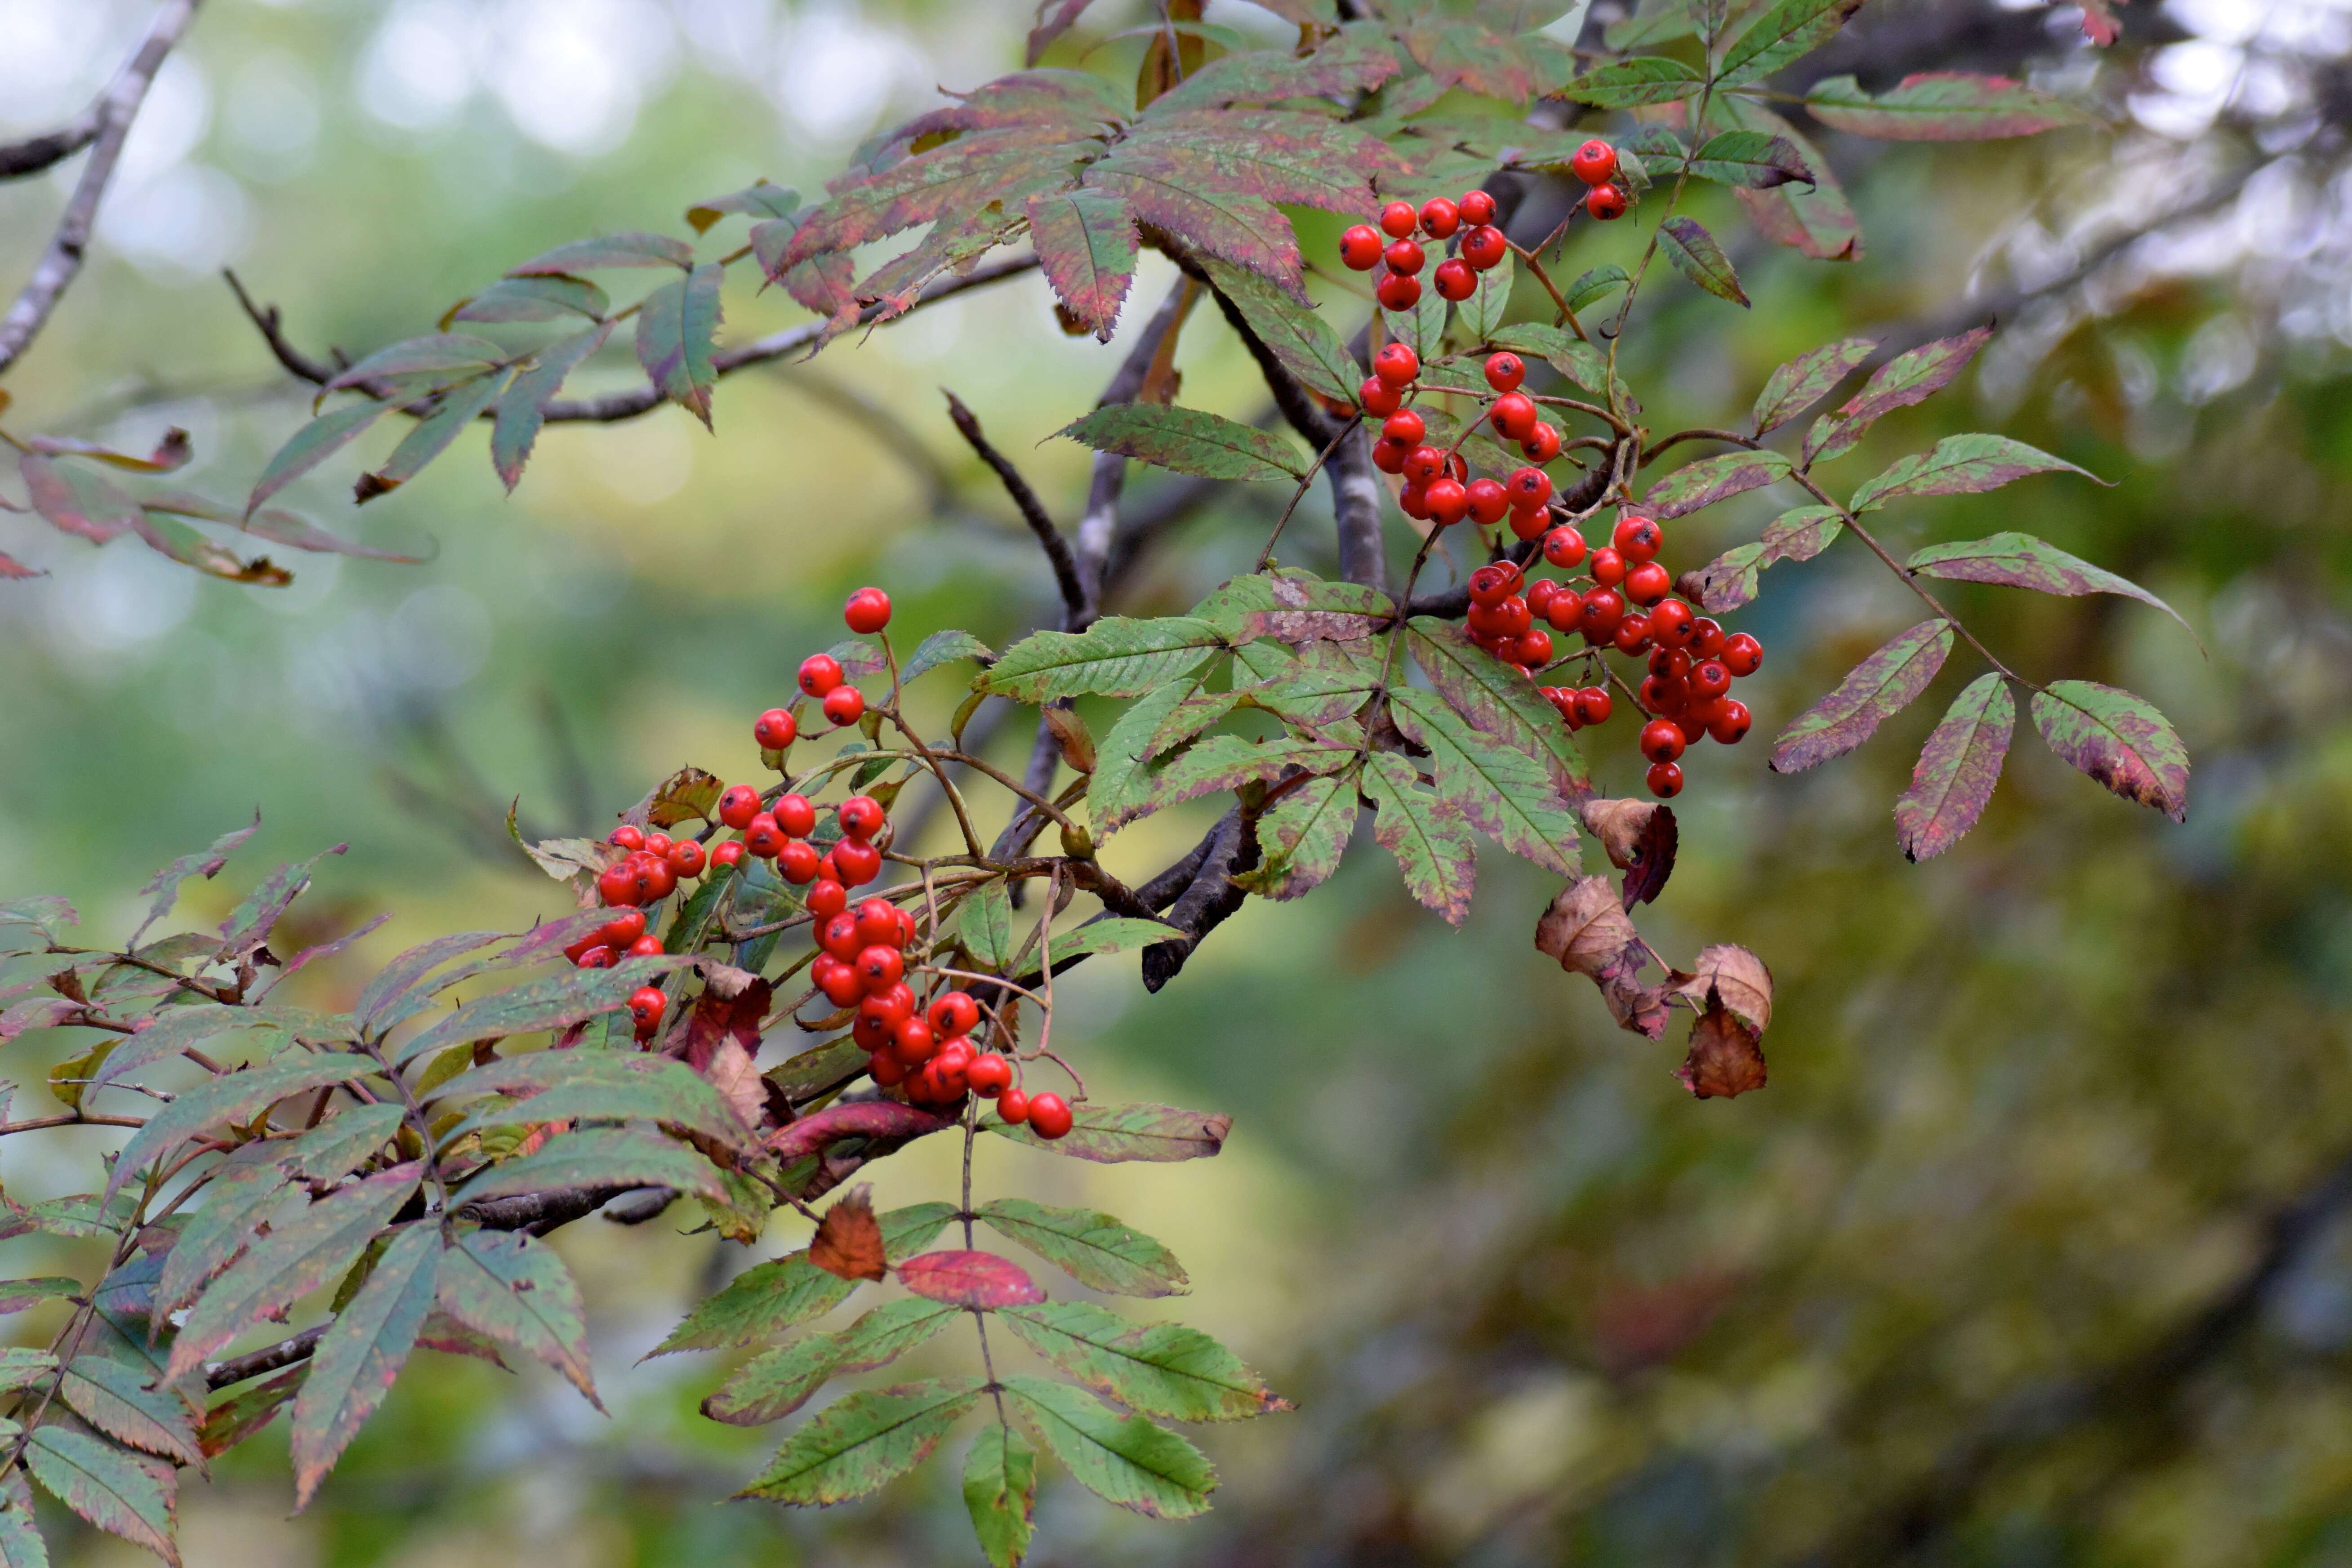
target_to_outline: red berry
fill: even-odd
[[[1732,635],[1727,638],[1721,658],[1727,668],[1736,678],[1743,678],[1754,674],[1760,665],[1763,651],[1758,639],[1743,632]]]
[[[1462,258],[1455,257],[1442,261],[1433,274],[1433,287],[1442,298],[1457,303],[1472,297],[1478,288],[1476,274]]]
[[[1588,564],[1588,570],[1595,582],[1604,586],[1614,587],[1625,581],[1626,569],[1623,558],[1612,548],[1604,546],[1591,552]]]
[[[1597,220],[1611,221],[1622,216],[1628,207],[1624,195],[1613,185],[1603,184],[1595,187],[1589,192],[1585,204],[1588,213]],[[1679,773],[1675,788],[1679,788]]]
[[[1604,587],[1596,589],[1584,596],[1581,629],[1588,641],[1595,646],[1612,641],[1624,614],[1624,601],[1615,590]]]
[[[908,1069],[886,1051],[873,1053],[869,1058],[868,1072],[875,1083],[883,1088],[896,1087],[906,1080]]]
[[[1364,380],[1359,390],[1358,402],[1366,413],[1383,417],[1396,412],[1401,405],[1402,395],[1398,387],[1376,375]]]
[[[1645,561],[1631,568],[1625,575],[1625,589],[1627,595],[1633,602],[1646,606],[1653,605],[1664,598],[1671,589],[1671,578],[1665,567],[1654,561]]]
[[[1653,765],[1647,772],[1646,778],[1647,786],[1652,794],[1661,799],[1672,798],[1679,794],[1683,787],[1683,772],[1675,763],[1664,763]]]
[[[1553,641],[1549,631],[1541,628],[1532,628],[1518,635],[1514,640],[1507,655],[1510,661],[1525,668],[1533,669],[1548,665],[1553,657]]]
[[[1514,510],[1529,510],[1541,508],[1549,501],[1553,489],[1551,479],[1541,468],[1530,466],[1515,470],[1506,481],[1506,488],[1510,491]]]
[[[1680,729],[1669,719],[1660,718],[1646,723],[1641,732],[1639,742],[1641,752],[1654,763],[1674,763],[1685,750],[1685,738]]]
[[[806,838],[814,832],[815,825],[815,808],[806,796],[795,792],[780,796],[772,810],[772,814],[778,825],[787,836],[795,838]]]
[[[1057,1140],[1068,1133],[1074,1125],[1074,1114],[1062,1097],[1049,1090],[1032,1097],[1027,1105],[1028,1126],[1041,1138],[1050,1141]]]
[[[1561,448],[1561,439],[1558,428],[1549,423],[1538,420],[1522,444],[1522,453],[1534,463],[1542,465],[1557,458]]]
[[[1483,190],[1475,190],[1465,194],[1457,205],[1461,223],[1474,226],[1492,223],[1496,212],[1496,205],[1493,195]]]
[[[776,858],[788,841],[771,815],[762,813],[756,816],[745,829],[742,843],[746,851],[756,858],[763,859]]]
[[[681,878],[696,878],[700,876],[706,865],[707,854],[703,845],[692,839],[682,839],[674,843],[665,858],[675,874]]]
[[[858,1011],[852,1024],[852,1037],[859,1047],[873,1056],[888,1052],[892,1042],[893,1022],[878,1013],[868,1013],[865,1000],[857,1004]],[[855,977],[854,967],[847,971]]]
[[[840,662],[829,655],[821,653],[811,656],[803,661],[798,672],[798,685],[807,696],[822,699],[842,684],[844,674]]]
[[[879,874],[882,853],[868,843],[845,838],[835,846],[831,853],[845,887],[856,887],[871,881]]]
[[[639,1037],[650,1035],[658,1025],[667,1008],[667,996],[659,987],[648,985],[639,989],[631,995],[627,1004]]]
[[[1435,197],[1423,204],[1419,214],[1419,224],[1422,230],[1433,238],[1443,239],[1452,237],[1459,225],[1459,210],[1455,203],[1442,197]]]
[[[751,785],[739,784],[730,787],[723,793],[718,808],[719,819],[724,826],[740,831],[748,826],[751,819],[761,809],[760,792]]]
[[[1475,270],[1483,272],[1498,264],[1508,252],[1508,243],[1501,230],[1490,225],[1481,225],[1469,232],[1460,243],[1460,256]]]
[[[1586,725],[1596,725],[1606,721],[1613,711],[1613,703],[1610,693],[1601,687],[1588,687],[1574,692],[1573,705],[1580,721]]]
[[[1382,207],[1380,222],[1381,229],[1392,238],[1406,238],[1414,232],[1419,216],[1411,204],[1403,201],[1393,201]]]
[[[1468,581],[1468,593],[1473,604],[1489,606],[1499,605],[1517,589],[1519,575],[1517,568],[1506,562],[1494,562],[1482,566],[1472,573]]]
[[[605,868],[597,878],[598,895],[605,905],[615,907],[635,906],[646,901],[634,871],[625,864]]]
[[[1029,1100],[1025,1092],[1017,1088],[1004,1089],[998,1098],[997,1108],[999,1117],[1007,1124],[1018,1125],[1026,1121],[1029,1110]]]
[[[1721,697],[1728,691],[1732,679],[1727,668],[1719,660],[1708,659],[1697,664],[1691,672],[1690,684],[1696,697],[1709,700]]]
[[[1428,507],[1432,520],[1441,526],[1450,526],[1462,521],[1467,512],[1469,504],[1465,487],[1450,476],[1434,479],[1425,487],[1424,504]]]
[[[1489,419],[1496,430],[1509,440],[1525,441],[1539,418],[1536,405],[1525,395],[1514,392],[1504,394],[1496,398],[1489,413]]]
[[[836,727],[854,724],[861,719],[865,710],[865,702],[861,693],[856,687],[844,685],[835,688],[825,695],[821,707],[825,716]]]
[[[607,842],[625,850],[635,851],[643,849],[646,840],[643,829],[629,824],[622,824],[614,828],[608,836]]]
[[[1411,310],[1418,304],[1422,291],[1422,285],[1417,278],[1391,271],[1381,279],[1376,289],[1376,296],[1382,308],[1394,311]]]
[[[1694,662],[1687,651],[1668,647],[1657,647],[1650,653],[1647,662],[1651,673],[1665,677],[1671,680],[1680,681],[1687,679]]]
[[[1372,460],[1376,468],[1384,473],[1400,474],[1414,447],[1383,438],[1373,443]]]
[[[824,921],[817,929],[816,940],[823,951],[844,963],[855,963],[867,945],[858,931],[856,916],[845,910]]]
[[[1748,731],[1752,722],[1752,716],[1747,705],[1735,700],[1724,700],[1718,706],[1708,726],[1708,732],[1717,742],[1727,745],[1738,743]]]
[[[1662,647],[1680,648],[1692,639],[1694,616],[1688,605],[1680,600],[1669,599],[1658,605],[1649,615],[1649,637]]]
[[[1417,377],[1420,366],[1418,355],[1410,345],[1392,342],[1382,348],[1375,357],[1373,365],[1377,377],[1391,386],[1401,386],[1410,384]]]
[[[1718,622],[1709,617],[1700,617],[1693,623],[1693,640],[1691,646],[1696,658],[1718,658],[1727,648],[1728,640]]]
[[[1583,143],[1570,159],[1570,171],[1588,186],[1598,186],[1610,181],[1616,173],[1618,159],[1615,149],[1606,142],[1595,139]]]
[[[1356,225],[1344,231],[1339,241],[1340,256],[1345,265],[1352,270],[1367,271],[1379,264],[1383,247],[1382,236],[1370,225]]]
[[[907,1068],[918,1067],[933,1057],[938,1047],[936,1034],[929,1023],[921,1017],[909,1016],[892,1026],[890,1054]]]
[[[624,957],[642,957],[661,955],[665,951],[661,939],[657,936],[648,932],[626,946]]]
[[[1627,515],[1620,517],[1612,534],[1612,544],[1630,563],[1652,562],[1658,553],[1663,542],[1662,531],[1654,521],[1643,517]]]
[[[887,1029],[895,1030],[898,1024],[914,1016],[914,1004],[911,991],[902,983],[867,994],[859,1005],[861,1015],[876,1017]]]
[[[1508,393],[1516,390],[1524,380],[1525,365],[1519,355],[1507,351],[1490,355],[1485,362],[1484,373],[1488,384],[1498,393]]]
[[[903,946],[898,936],[898,910],[888,900],[878,897],[862,900],[853,910],[861,942],[868,945],[879,943],[895,947]]]
[[[904,974],[904,958],[896,947],[877,943],[863,948],[855,962],[862,981],[870,994],[885,991],[899,983]]]
[[[1381,428],[1381,439],[1416,447],[1422,442],[1426,432],[1426,424],[1423,415],[1412,409],[1402,409],[1386,417]]]
[[[1565,634],[1580,630],[1583,613],[1583,596],[1576,591],[1562,586],[1555,592],[1544,611],[1545,616],[1554,628]]]
[[[1648,616],[1640,615],[1629,615],[1621,624],[1612,644],[1622,653],[1631,656],[1640,656],[1648,646]]]
[[[796,886],[809,883],[817,876],[821,856],[814,846],[803,840],[788,839],[781,846],[776,857],[778,871],[784,880]]]
[[[965,1079],[971,1092],[983,1098],[995,1098],[1011,1086],[1013,1079],[1011,1064],[999,1053],[984,1052],[972,1057],[965,1070]]]
[[[855,591],[846,601],[844,615],[845,623],[851,631],[859,635],[874,635],[887,627],[891,615],[891,604],[886,593],[877,587],[866,586]]]
[[[1426,504],[1425,486],[1417,482],[1407,482],[1401,489],[1397,499],[1400,509],[1409,517],[1417,520],[1426,520],[1430,514]]]
[[[810,884],[804,901],[811,915],[820,922],[845,910],[847,901],[846,889],[836,879],[824,876],[821,868],[818,878]]]
[[[1469,517],[1480,527],[1491,526],[1500,521],[1509,509],[1509,496],[1500,481],[1483,477],[1471,482],[1466,488]]]
[[[968,993],[959,989],[943,993],[931,1003],[929,1015],[933,1029],[943,1035],[967,1035],[979,1025],[981,1014],[976,1002]]]
[[[1446,465],[1445,454],[1435,447],[1424,445],[1415,448],[1405,459],[1402,471],[1406,480],[1424,486],[1445,472]]]
[[[837,810],[837,818],[845,835],[853,839],[870,840],[883,826],[885,816],[882,806],[870,796],[860,795],[852,796],[844,801]]]
[[[1421,246],[1410,238],[1399,238],[1386,247],[1383,259],[1393,275],[1410,277],[1419,274],[1425,262],[1425,253]]]
[[[1549,530],[1544,536],[1543,555],[1547,562],[1564,570],[1576,568],[1587,558],[1586,543],[1579,530],[1571,526],[1560,526]]]
[[[580,944],[583,950],[587,946],[600,944],[618,950],[625,949],[646,932],[646,921],[641,910],[630,909],[598,928],[591,938]]]
[[[1524,595],[1533,616],[1538,620],[1546,619],[1549,605],[1559,593],[1564,591],[1563,585],[1550,579],[1539,579],[1527,585]]]
[[[615,949],[602,945],[593,945],[583,951],[574,962],[580,969],[602,969],[613,967],[616,961]]]
[[[675,842],[666,832],[656,831],[646,835],[643,848],[644,852],[656,858],[666,858]]]
[[[710,861],[714,871],[732,868],[741,861],[745,854],[745,847],[739,841],[730,841],[719,843],[710,849]]]

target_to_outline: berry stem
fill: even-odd
[[[1278,518],[1259,556],[1255,570],[1262,574],[1273,568],[1276,545],[1299,503],[1311,487],[1314,480],[1341,443],[1358,429],[1359,422],[1352,417],[1341,421],[1338,431],[1318,456],[1305,475],[1301,477],[1292,496]]]
[[[1506,238],[1507,245],[1544,289],[1557,307],[1559,317],[1555,324],[1565,324],[1573,331],[1578,338],[1589,343],[1591,340],[1572,310],[1540,261],[1538,252],[1549,247],[1569,225],[1565,219],[1559,228],[1538,247],[1531,249]]]

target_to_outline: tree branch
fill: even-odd
[[[1052,568],[1064,605],[1064,623],[1067,629],[1079,629],[1089,616],[1089,598],[1069,545],[1024,478],[987,439],[976,416],[951,390],[943,388],[952,422],[972,448],[996,474],[1043,549]]]
[[[200,0],[166,0],[141,47],[106,90],[97,108],[102,123],[92,139],[92,153],[50,243],[22,291],[0,322],[0,374],[4,374],[26,350],[81,268],[99,204],[114,172],[131,127],[162,64],[191,22]]]
[[[13,180],[41,172],[90,144],[101,132],[105,121],[102,97],[62,128],[13,143],[0,144],[0,180]]]

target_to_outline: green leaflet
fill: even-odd
[[[1203,691],[1204,680],[1198,676],[1181,676],[1150,690],[1130,705],[1097,744],[1097,766],[1087,784],[1087,813],[1097,833],[1108,836],[1110,822],[1131,819],[1146,801],[1152,776],[1145,764],[1161,749],[1156,737],[1163,723],[1186,701]]]
[[[1362,791],[1375,807],[1375,840],[1392,852],[1411,895],[1457,926],[1466,918],[1475,880],[1475,848],[1467,826],[1457,812],[1423,787],[1411,762],[1395,752],[1375,752],[1370,757],[1362,776]]]
[[[1104,192],[1075,188],[1034,193],[1024,202],[1033,245],[1050,285],[1069,312],[1108,342],[1130,285],[1139,251],[1134,211],[1125,200]]]
[[[958,659],[971,658],[986,666],[996,656],[971,633],[955,629],[947,629],[929,635],[902,663],[900,670],[901,682],[909,682],[937,668]]]
[[[116,1163],[106,1194],[109,1201],[129,1177],[189,1138],[224,1123],[249,1121],[281,1100],[306,1090],[335,1085],[382,1071],[372,1059],[355,1055],[295,1053],[249,1071],[226,1075],[189,1089],[161,1110],[131,1138]]]
[[[1476,730],[1433,695],[1407,688],[1391,693],[1391,710],[1401,730],[1433,752],[1437,796],[1465,821],[1514,852],[1563,875],[1573,875],[1578,868],[1580,824],[1575,813],[1554,793],[1541,767],[1532,758]]]
[[[1887,92],[1874,96],[1863,91],[1853,75],[1816,82],[1806,94],[1806,109],[1821,122],[1853,134],[1894,140],[1956,141],[1998,139],[2029,135],[2085,121],[2089,116],[2076,106],[2011,79],[1963,72],[1931,72],[1909,78]]]
[[[1516,279],[1516,262],[1507,250],[1498,263],[1479,276],[1477,288],[1470,298],[1460,302],[1456,310],[1464,330],[1475,343],[1486,342],[1502,324],[1507,313],[1511,291]]]
[[[1013,646],[973,683],[977,689],[1034,704],[1082,694],[1133,698],[1192,670],[1224,646],[1224,639],[1211,622],[1181,616],[1145,620],[1108,616],[1079,634],[1044,630]]]
[[[1181,938],[1181,933],[1160,921],[1121,916],[1106,916],[1087,921],[1073,929],[1052,935],[1049,961],[1057,965],[1077,956],[1104,952],[1114,952]]]
[[[2015,707],[2004,677],[1996,672],[1981,676],[1959,693],[1923,748],[1910,784],[1895,806],[1899,845],[1907,858],[1916,862],[1944,852],[1976,824],[1996,786],[2014,725]]]
[[[1214,258],[1203,263],[1217,291],[1230,300],[1285,368],[1309,389],[1345,403],[1353,403],[1365,373],[1329,322],[1312,307],[1305,306],[1256,273]]]
[[[971,959],[982,967],[1001,972],[1013,962],[1015,952],[1011,922],[1012,912],[1009,889],[1003,881],[992,881],[966,897],[959,910],[957,936]]]
[[[421,1222],[409,1226],[392,1241],[350,1303],[336,1317],[313,1354],[311,1371],[296,1397],[291,1439],[299,1510],[307,1504],[343,1449],[385,1398],[408,1357],[434,1300],[444,1244],[437,1225]]]
[[[1083,1102],[1074,1107],[1073,1131],[1055,1142],[1041,1141],[1026,1124],[1006,1125],[992,1111],[980,1122],[982,1129],[1039,1150],[1097,1163],[1174,1162],[1216,1155],[1230,1129],[1232,1117],[1148,1103],[1108,1104]]]
[[[688,1350],[722,1349],[765,1341],[831,1310],[847,1299],[856,1285],[816,1268],[802,1251],[754,1266],[695,1308],[649,1355]],[[932,1202],[888,1212],[878,1216],[887,1257],[895,1263],[924,1249],[957,1212],[953,1204]]]
[[[997,1314],[1000,1321],[1042,1356],[1090,1388],[1139,1413],[1188,1421],[1228,1421],[1290,1409],[1245,1363],[1209,1335],[1179,1323],[1135,1324],[1091,1303],[1071,1301],[1008,1308]]]
[[[718,263],[706,263],[693,268],[687,278],[656,287],[641,303],[635,340],[637,359],[657,390],[710,426],[710,391],[717,378],[712,358],[715,332],[720,320],[720,291],[724,270]]]
[[[439,1087],[434,1098],[456,1100],[495,1095],[442,1136],[445,1144],[479,1128],[562,1121],[649,1121],[694,1131],[721,1142],[740,1146],[747,1141],[747,1128],[726,1099],[710,1082],[680,1061],[644,1054],[574,1050],[530,1053],[478,1067]],[[528,1098],[503,1098],[516,1090],[528,1091]]]
[[[1796,417],[1824,396],[1875,351],[1876,343],[1870,339],[1850,338],[1832,342],[1801,354],[1774,369],[1759,393],[1752,408],[1754,429],[1759,437]]]
[[[1717,77],[1719,89],[1743,85],[1767,78],[1827,42],[1860,6],[1863,0],[1780,0],[1736,37],[1724,54]]]
[[[655,1133],[621,1129],[600,1129],[557,1133],[533,1152],[489,1167],[466,1184],[453,1197],[459,1204],[547,1189],[583,1186],[667,1187],[724,1204],[730,1192],[720,1172],[698,1152]]]
[[[1080,1483],[1106,1500],[1151,1518],[1179,1519],[1204,1512],[1217,1479],[1208,1460],[1187,1440],[1139,1416],[1118,1416],[1083,1391],[1034,1377],[1013,1376],[1003,1380],[1006,1398]]]
[[[1940,618],[1919,624],[1891,639],[1853,669],[1838,687],[1793,721],[1775,742],[1768,765],[1780,773],[1800,771],[1845,753],[1867,740],[1881,721],[1918,697],[1940,668],[1954,640],[1953,623]]]
[[[541,348],[514,377],[499,400],[493,426],[491,449],[494,468],[509,493],[518,483],[544,420],[545,410],[573,370],[608,341],[614,326],[608,321]]]
[[[1144,804],[1120,816],[1103,819],[1107,830],[1137,816],[1206,795],[1236,789],[1254,782],[1270,782],[1295,766],[1311,773],[1333,773],[1346,767],[1357,753],[1351,747],[1332,745],[1289,734],[1254,743],[1237,735],[1221,734],[1204,738],[1152,772]]]
[[[440,1310],[467,1329],[534,1357],[562,1373],[601,1409],[594,1389],[581,1297],[575,1279],[551,1247],[520,1233],[460,1231],[441,1258],[436,1278],[435,1300]]]
[[[2005,436],[1978,433],[1942,437],[1929,452],[1903,458],[1859,489],[1849,506],[1856,515],[1872,510],[1890,500],[1908,497],[1979,493],[1999,489],[2021,478],[2042,472],[2070,471],[2096,479],[2076,466]]]
[[[37,1427],[24,1450],[25,1462],[35,1481],[90,1524],[156,1553],[174,1568],[180,1562],[173,1538],[173,1489],[144,1461],[92,1434],[55,1423]],[[172,1474],[167,1466],[161,1468],[163,1477]]]
[[[835,1402],[793,1433],[760,1476],[737,1495],[803,1506],[823,1506],[864,1495],[920,1464],[953,1424],[980,1402],[982,1384],[976,1377],[933,1379],[887,1390],[861,1390]]]
[[[170,1387],[152,1388],[144,1385],[154,1377],[154,1368],[138,1366],[100,1354],[85,1354],[68,1365],[58,1390],[68,1407],[108,1436],[132,1447],[185,1465],[201,1465],[203,1460],[190,1413],[179,1394]]]
[[[2090,681],[2063,680],[2032,696],[2029,708],[2036,728],[2054,753],[2119,796],[2160,811],[2177,822],[2186,821],[2189,764],[2187,751],[2173,728],[2154,705],[2132,693]]]
[[[1258,820],[1258,838],[1265,856],[1260,866],[1236,879],[1237,882],[1262,896],[1278,900],[1295,899],[1312,889],[1337,869],[1358,817],[1358,791],[1353,774],[1312,778],[1288,793]]]
[[[1665,57],[1640,56],[1583,74],[1567,84],[1565,93],[1573,100],[1601,108],[1622,108],[1674,101],[1697,96],[1704,79],[1693,67]]]
[[[445,329],[454,320],[487,322],[537,321],[584,318],[592,321],[603,321],[609,309],[609,299],[604,290],[585,279],[556,274],[542,276],[503,279],[452,308],[440,323]]]
[[[797,1409],[832,1376],[877,1369],[943,1331],[961,1310],[950,1304],[914,1298],[889,1302],[868,1312],[842,1331],[804,1336],[742,1364],[701,1405],[703,1414],[714,1420],[739,1426],[760,1425],[777,1420]]]
[[[1189,1289],[1188,1276],[1175,1258],[1161,1243],[1129,1227],[1111,1215],[1098,1211],[1053,1207],[1008,1197],[988,1202],[978,1212],[992,1227],[1066,1272],[1088,1288],[1118,1294],[1150,1298],[1183,1293]]]
[[[1659,231],[1661,249],[1675,268],[1705,290],[1745,308],[1750,304],[1726,254],[1711,234],[1695,220],[1679,215],[1663,220]]]
[[[1228,480],[1298,480],[1310,471],[1310,460],[1282,437],[1200,409],[1150,404],[1122,404],[1098,409],[1057,432],[1088,447],[1187,474]]]
[[[565,971],[467,1003],[429,1028],[409,1038],[399,1047],[396,1059],[404,1065],[453,1045],[562,1028],[589,1017],[623,1007],[633,991],[693,962],[687,954],[628,958],[610,969]]]
[[[443,394],[435,409],[410,430],[381,468],[362,477],[354,490],[355,500],[363,502],[400,486],[445,451],[501,394],[510,378],[502,370],[467,381]]]
[[[962,1493],[978,1538],[992,1568],[1017,1568],[1026,1552],[1031,1534],[1036,1487],[1036,1455],[1020,1433],[1001,1424],[986,1427],[967,1454],[962,1479]]]

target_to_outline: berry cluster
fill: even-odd
[[[856,1007],[851,1037],[868,1053],[868,1069],[876,1085],[937,1110],[960,1107],[967,1094],[995,1100],[1003,1121],[1027,1124],[1040,1138],[1059,1139],[1072,1129],[1075,1114],[1062,1096],[1046,1090],[1030,1096],[1017,1085],[1017,1068],[1004,1054],[978,1047],[969,1036],[981,1021],[981,1004],[966,990],[944,990],[924,1005],[909,982],[905,952],[918,933],[914,919],[887,897],[866,897],[852,907],[850,892],[881,874],[888,816],[874,796],[853,793],[832,811],[837,836],[827,847],[818,846],[819,807],[806,794],[777,788],[772,798],[750,784],[723,789],[709,837],[723,826],[739,836],[712,845],[624,824],[607,837],[625,857],[598,876],[598,892],[615,917],[565,952],[580,968],[609,967],[622,958],[661,953],[664,943],[648,931],[644,908],[669,897],[681,879],[730,872],[748,858],[771,862],[782,880],[802,888],[819,948],[809,967],[812,984],[838,1008]],[[865,700],[835,657],[816,653],[801,663],[797,683],[836,727],[856,723],[865,714]],[[881,589],[866,586],[847,599],[844,621],[860,636],[887,629],[892,606]],[[763,711],[753,724],[753,737],[765,752],[784,753],[799,737],[793,708]],[[662,989],[646,985],[629,999],[637,1039],[648,1042],[659,1029],[667,1004]]]
[[[1438,263],[1431,278],[1440,297],[1454,303],[1468,300],[1478,288],[1478,275],[1496,266],[1510,251],[1509,242],[1496,223],[1496,203],[1488,192],[1473,189],[1455,201],[1435,196],[1416,210],[1408,201],[1391,202],[1382,209],[1377,228],[1368,224],[1350,226],[1340,238],[1343,263],[1357,272],[1383,268],[1374,289],[1381,307],[1401,311],[1414,309],[1422,295],[1420,274],[1428,261],[1421,237],[1441,242],[1456,239],[1455,254]],[[1614,147],[1598,139],[1586,142],[1570,159],[1570,170],[1590,188],[1583,205],[1591,217],[1604,221],[1619,218],[1628,207],[1625,194],[1614,182],[1620,163]]]

